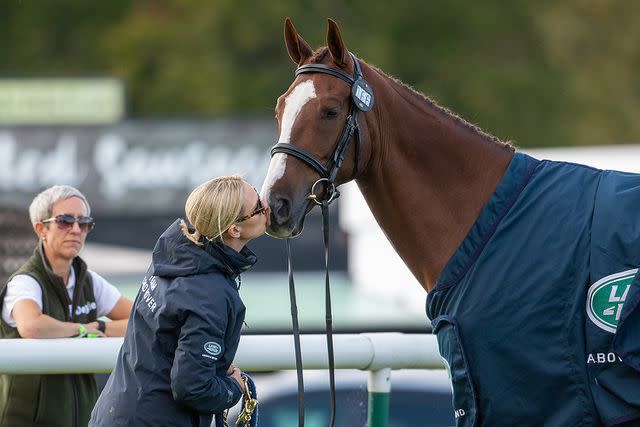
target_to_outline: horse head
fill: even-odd
[[[371,89],[364,80],[358,60],[346,49],[337,24],[329,18],[326,40],[327,46],[313,51],[305,40],[297,32],[291,21],[287,17],[284,28],[285,43],[290,57],[297,66],[296,77],[287,90],[277,99],[276,116],[278,122],[279,138],[272,151],[272,158],[262,190],[262,195],[272,208],[268,234],[281,238],[295,236],[302,232],[305,216],[320,201],[332,200],[336,195],[336,186],[355,178],[361,173],[369,157],[368,145],[359,143],[367,139],[369,133],[365,120],[357,120],[358,111],[369,111],[373,105],[373,95]]]

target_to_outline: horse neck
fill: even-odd
[[[459,246],[497,185],[514,153],[508,146],[497,141],[403,85],[376,71],[370,71],[367,76],[379,104],[372,114],[364,114],[371,146],[367,170],[356,180],[374,216],[396,250],[426,291],[430,291],[448,260]]]

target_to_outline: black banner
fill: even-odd
[[[94,212],[111,215],[155,212],[157,214],[182,212],[186,196],[197,185],[215,176],[238,173],[257,188],[261,185],[269,163],[269,150],[276,137],[276,123],[274,119],[254,120],[229,119],[210,121],[129,121],[109,126],[86,126],[82,127],[44,126],[0,127],[0,205],[25,209],[38,191],[55,184],[70,184],[81,190],[88,199]]]

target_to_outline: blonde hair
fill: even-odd
[[[239,217],[244,203],[244,181],[240,175],[232,175],[212,179],[196,187],[188,197],[185,206],[185,213],[188,220],[195,229],[194,233],[190,232],[185,221],[181,219],[180,226],[184,235],[195,244],[202,245],[201,236],[211,240],[218,240],[224,242],[222,235]]]

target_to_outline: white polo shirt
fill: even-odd
[[[7,289],[2,308],[2,319],[12,327],[16,327],[16,323],[13,317],[12,312],[14,306],[19,300],[29,299],[35,301],[42,311],[43,308],[41,287],[35,279],[28,275],[16,275],[7,283]],[[91,270],[87,270],[92,278],[94,295],[96,300],[98,318],[104,316],[112,311],[121,296],[119,290],[98,274]],[[71,267],[68,283],[66,288],[71,300],[76,282],[75,272]],[[69,311],[71,315],[72,307],[69,305]]]

